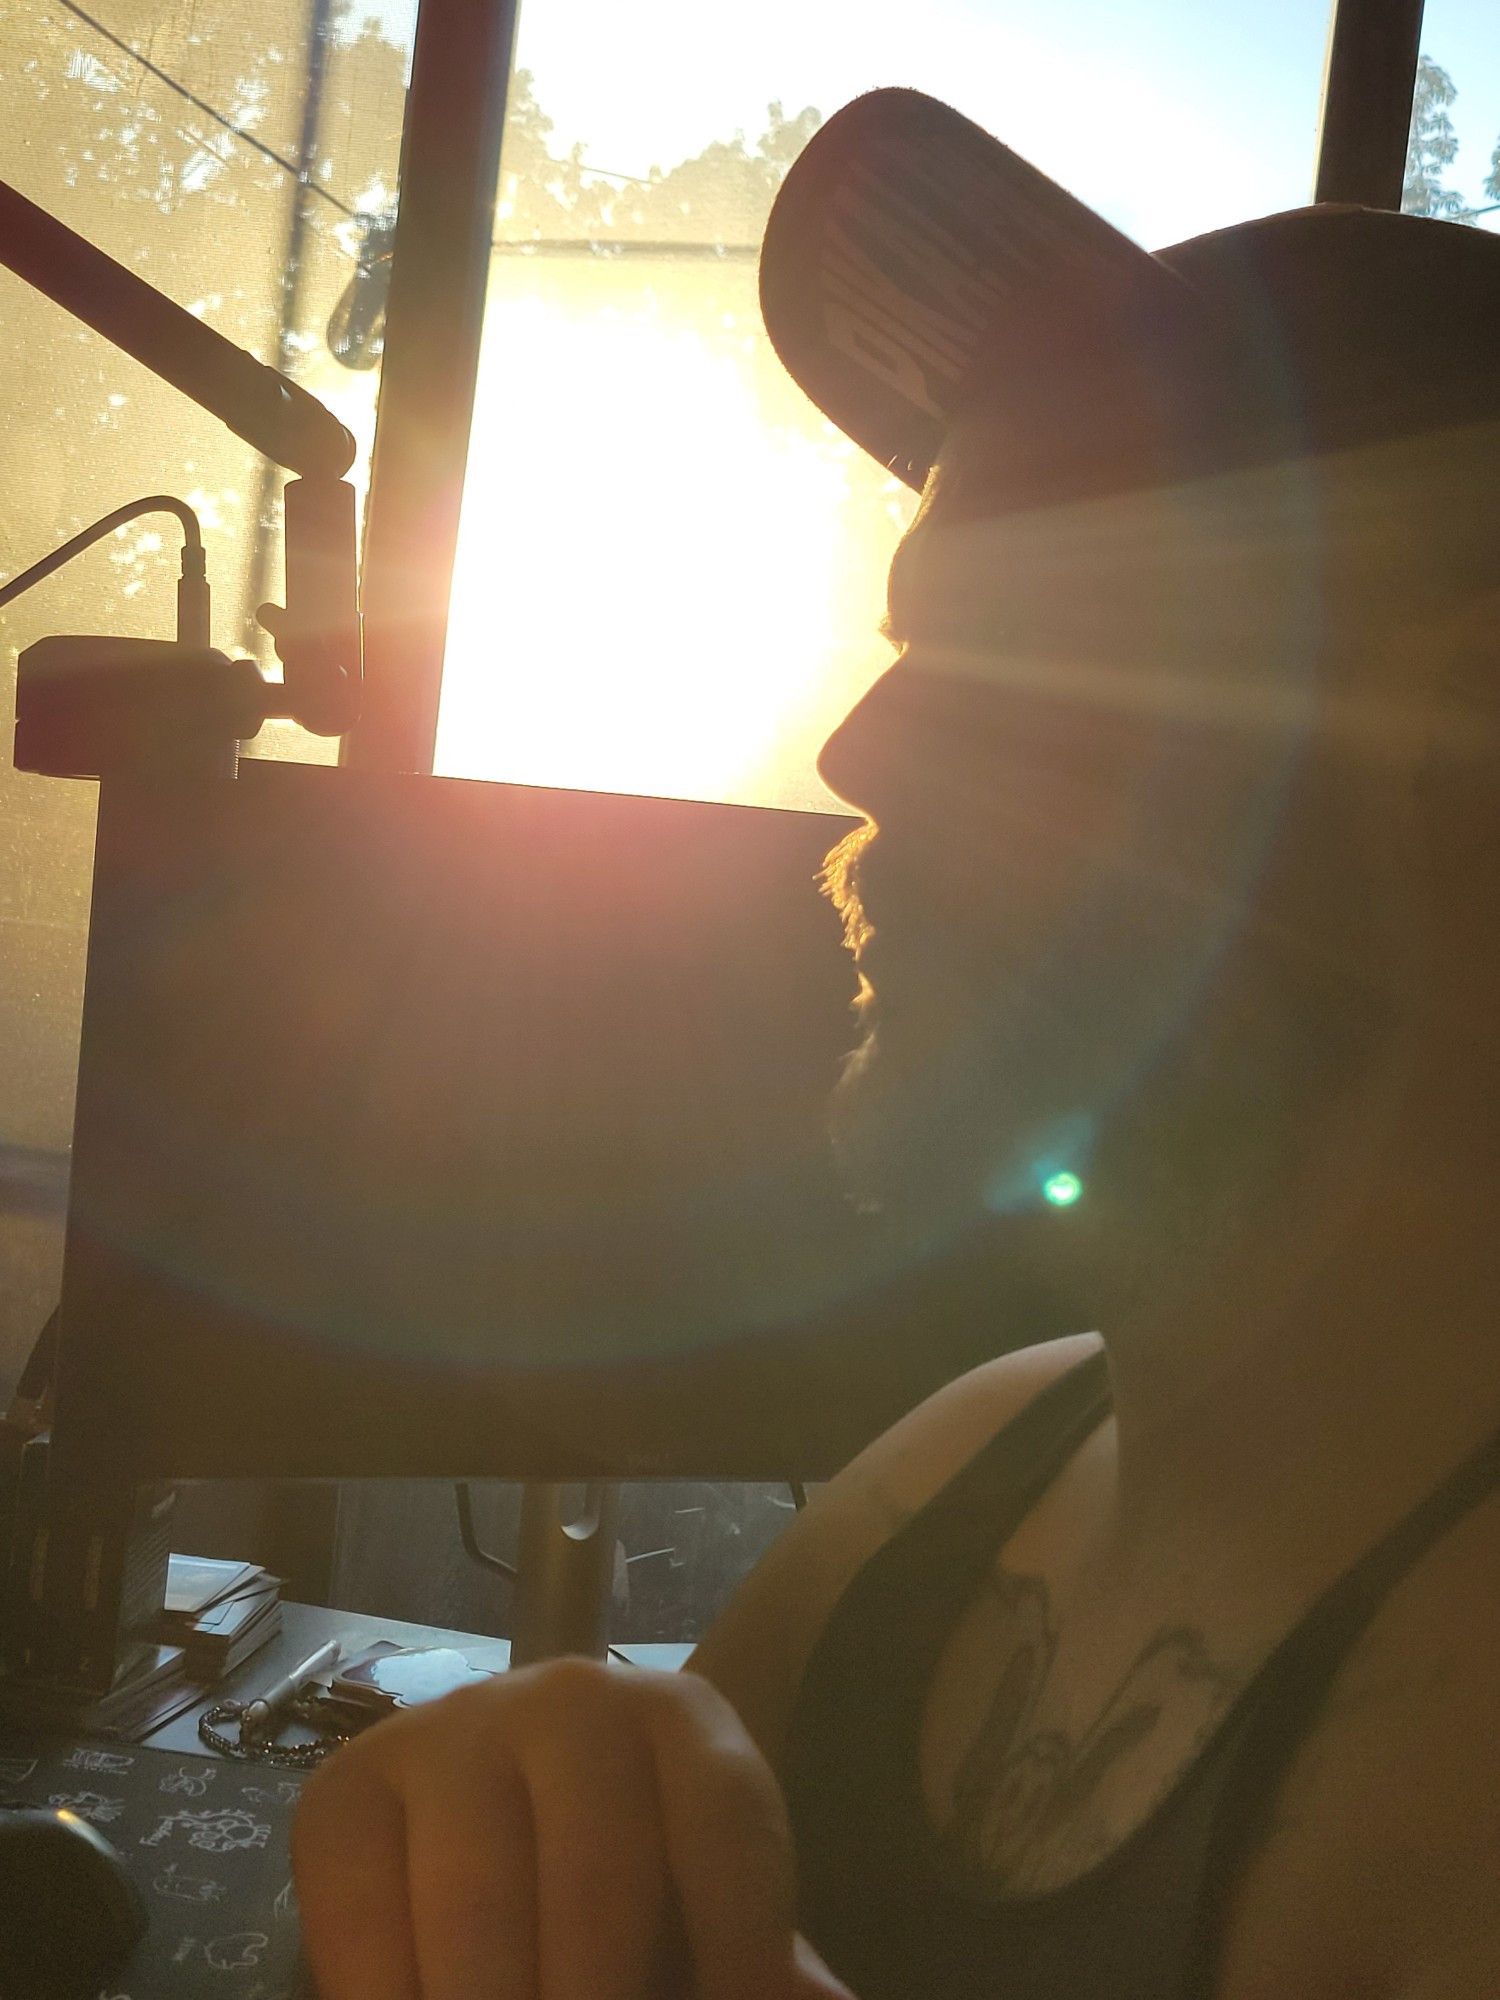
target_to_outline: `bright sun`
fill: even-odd
[[[828,803],[811,769],[816,743],[884,662],[870,631],[904,503],[818,416],[778,371],[754,312],[753,271],[662,263],[625,272],[507,258],[494,268],[455,570],[436,762],[440,773],[560,786],[788,804]]]

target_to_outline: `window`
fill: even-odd
[[[1309,199],[1327,26],[1324,7],[1301,0],[1209,8],[1174,0],[1124,10],[1107,0],[1063,0],[1046,10],[1008,0],[934,0],[918,14],[884,0],[775,0],[749,14],[692,0],[651,0],[626,14],[597,0],[531,0],[523,14],[500,185],[489,303],[451,614],[436,768],[461,775],[826,807],[812,764],[819,742],[888,658],[872,630],[883,604],[884,570],[913,498],[823,421],[781,372],[758,320],[754,249],[781,173],[820,119],[869,86],[909,82],[952,101],[1149,246]]]
[[[1488,0],[1429,0],[1424,11],[1422,53],[1417,76],[1402,205],[1407,212],[1438,217],[1500,232],[1500,16]]]

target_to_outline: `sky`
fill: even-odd
[[[593,165],[633,174],[671,165],[741,128],[754,138],[773,97],[790,112],[811,103],[826,115],[863,89],[893,83],[916,85],[953,102],[1149,246],[1309,199],[1328,20],[1326,0],[920,0],[757,0],[754,9],[718,0],[523,0],[517,60],[534,74],[539,101],[555,121],[557,149],[580,142]],[[1500,126],[1500,4],[1495,0],[1429,0],[1423,45],[1459,87],[1452,115],[1462,145],[1451,182],[1476,204]],[[409,33],[410,0],[384,0],[390,31]]]
[[[812,103],[826,115],[860,91],[887,83],[912,84],[954,103],[1133,233],[1161,243],[1252,211],[1306,198],[1326,33],[1322,7],[1295,0],[1261,0],[1253,7],[1166,0],[1124,7],[1116,0],[924,0],[759,0],[753,11],[689,0],[649,0],[652,34],[640,34],[640,13],[587,0],[533,0],[522,16],[518,59],[535,75],[537,92],[565,141],[582,140],[597,163],[633,173],[673,161],[737,127],[758,133],[767,101],[777,97],[790,112]],[[675,66],[659,61],[663,46],[682,52]]]

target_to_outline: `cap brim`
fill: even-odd
[[[913,488],[923,486],[954,416],[967,398],[979,363],[1002,345],[1019,354],[1044,352],[1046,328],[1083,314],[1092,319],[1180,313],[1194,294],[1171,270],[979,127],[945,104],[912,89],[884,89],[854,100],[820,129],[790,169],[769,218],[761,260],[761,301],[767,333],[790,374],[837,427]]]

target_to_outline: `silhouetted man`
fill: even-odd
[[[891,573],[890,628],[900,656],[824,749],[827,781],[869,817],[831,868],[862,979],[860,1044],[837,1095],[835,1134],[851,1187],[923,1247],[979,1206],[1010,1217],[1010,1255],[1091,1333],[1010,1354],[945,1389],[869,1449],[799,1518],[677,1679],[563,1663],[521,1673],[375,1730],[318,1774],[298,1826],[307,1939],[326,2000],[804,2000],[845,1990],[875,2000],[1491,2000],[1500,1989],[1500,1234],[1494,1223],[1500,992],[1500,760],[1494,668],[1500,632],[1500,241],[1444,223],[1326,208],[1266,218],[1147,257],[959,116],[911,92],[877,92],[833,119],[790,173],[766,237],[766,323],[791,371],[846,431],[925,493]]]

